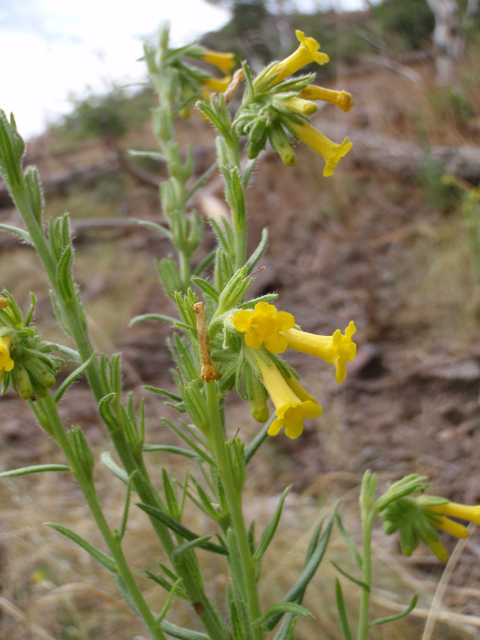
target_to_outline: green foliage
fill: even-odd
[[[399,37],[405,48],[412,49],[418,49],[423,47],[431,38],[435,24],[434,16],[426,0],[402,0],[402,3],[395,0],[384,0],[372,6],[372,10],[374,18],[377,23],[386,34],[386,36],[394,34]]]
[[[122,87],[114,86],[105,94],[93,93],[83,98],[74,98],[72,112],[64,116],[51,130],[59,132],[66,142],[76,142],[91,138],[118,140],[124,137],[129,130],[137,128],[150,117],[150,110],[153,105],[153,97],[151,91],[143,89],[135,94]]]
[[[428,206],[436,210],[446,213],[452,211],[455,205],[455,193],[451,186],[443,183],[441,178],[445,171],[444,164],[440,161],[435,159],[427,152],[426,152],[422,163],[419,168],[417,180],[422,189],[425,200]]]

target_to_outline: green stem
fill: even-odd
[[[234,235],[235,257],[235,271],[241,268],[247,263],[247,224],[243,186],[238,185],[239,193],[236,194],[235,203],[230,203],[232,211],[231,210]],[[239,142],[238,137],[231,132],[230,138],[225,140],[230,167],[237,169],[239,175],[242,175],[241,168],[239,150]]]
[[[56,277],[56,264],[51,252],[44,232],[30,208],[24,187],[19,187],[12,195],[27,229],[54,291],[68,327],[83,362],[89,359],[93,352],[87,329],[82,322],[83,312],[79,307],[77,300],[64,301],[57,286]],[[149,477],[143,461],[139,463],[135,458],[128,443],[123,429],[109,429],[109,434],[123,466],[129,476],[138,468],[139,472],[135,477],[134,486],[142,502],[163,509],[163,504]],[[205,629],[213,640],[227,638],[226,626],[213,604],[195,582],[192,573],[186,563],[182,563],[177,568],[193,603],[199,602],[204,613],[199,616]],[[87,376],[97,403],[108,393],[102,381],[98,362],[94,359],[87,371]],[[151,517],[152,526],[170,559],[175,548],[168,529],[156,519]]]
[[[206,387],[207,404],[211,421],[211,439],[216,458],[218,469],[228,506],[241,561],[247,593],[247,606],[251,623],[261,615],[260,605],[255,574],[255,565],[249,548],[247,535],[242,512],[241,497],[235,486],[233,473],[229,462],[217,393],[216,383],[208,383]],[[264,633],[261,627],[252,627],[252,635],[255,640],[264,640]]]
[[[371,510],[366,512],[362,513],[362,527],[363,547],[362,580],[368,588],[363,588],[362,591],[359,622],[357,640],[366,640],[370,626],[369,621],[370,588],[371,584],[371,542],[373,526],[377,511]]]
[[[190,254],[180,249],[179,253],[180,275],[183,286],[185,291],[187,290],[189,285],[190,285],[191,273],[190,258]]]
[[[47,394],[45,398],[39,401],[50,421],[57,443],[62,450],[73,472],[85,498],[99,530],[116,564],[119,573],[135,605],[151,636],[155,640],[166,640],[166,637],[160,627],[156,624],[155,617],[146,603],[125,558],[121,546],[112,533],[104,515],[93,483],[85,471],[79,464],[76,454],[71,445],[58,412],[57,407],[51,395]]]

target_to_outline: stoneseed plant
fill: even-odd
[[[65,457],[65,465],[49,464],[7,471],[2,477],[53,471],[73,474],[105,543],[104,551],[60,523],[47,523],[86,551],[110,571],[128,605],[143,622],[150,638],[192,640],[292,640],[298,619],[313,616],[302,603],[307,588],[322,563],[333,527],[337,527],[351,550],[358,572],[353,576],[337,565],[336,596],[339,624],[345,639],[365,640],[371,627],[395,622],[415,608],[417,595],[402,614],[372,620],[369,609],[372,580],[371,550],[372,528],[377,517],[381,519],[387,536],[399,530],[402,550],[408,556],[422,542],[442,561],[449,559],[439,531],[461,538],[469,531],[452,517],[480,524],[480,507],[459,505],[425,493],[429,485],[426,477],[412,474],[390,485],[385,494],[377,496],[377,475],[365,472],[360,493],[362,545],[359,550],[342,524],[339,505],[315,527],[299,577],[279,603],[265,609],[257,586],[262,572],[262,559],[278,528],[289,487],[284,490],[271,523],[260,533],[243,517],[242,493],[251,460],[272,438],[300,438],[305,418],[321,418],[322,408],[282,357],[289,348],[311,355],[330,365],[338,383],[342,382],[356,353],[354,320],[328,337],[306,333],[296,323],[293,309],[284,310],[276,293],[250,298],[251,277],[268,244],[266,228],[254,253],[247,255],[247,217],[245,197],[258,155],[269,143],[288,167],[296,163],[293,144],[296,139],[315,149],[325,160],[324,176],[329,176],[352,145],[348,140],[333,142],[309,123],[318,100],[329,101],[345,112],[353,106],[350,93],[315,86],[313,73],[298,75],[308,63],[327,64],[328,58],[315,40],[298,31],[299,48],[285,60],[271,63],[254,78],[246,62],[236,72],[234,54],[213,52],[197,46],[170,49],[168,27],[164,27],[156,47],[146,46],[144,58],[160,105],[153,111],[154,131],[160,147],[156,157],[164,161],[169,172],[159,191],[166,224],[146,223],[168,238],[176,253],[156,265],[160,282],[176,309],[176,316],[151,315],[134,318],[134,324],[147,318],[169,323],[175,328],[168,345],[177,368],[173,372],[176,391],[148,388],[178,412],[178,420],[164,422],[177,434],[179,446],[145,442],[145,408],[123,393],[119,354],[107,357],[93,351],[80,292],[74,277],[74,252],[67,214],[44,224],[44,201],[37,169],[21,166],[25,147],[13,117],[0,119],[0,171],[26,228],[0,225],[2,231],[15,233],[34,247],[50,284],[53,310],[63,330],[75,343],[75,349],[44,341],[34,323],[35,295],[24,314],[7,290],[0,299],[0,376],[3,394],[10,385],[29,404],[39,427],[58,445]],[[107,454],[101,460],[125,486],[125,508],[120,522],[108,522],[96,491],[94,469],[97,462],[81,428],[64,424],[57,409],[70,385],[85,374],[120,465]],[[166,592],[162,610],[151,611],[121,544],[127,531],[129,511],[138,507],[148,514],[152,532],[165,550],[156,573],[148,568],[146,574]],[[176,116],[187,117],[193,107],[217,130],[217,161],[193,187],[186,186],[193,174],[193,153],[178,146],[174,124]],[[190,206],[190,199],[218,168],[223,178],[231,217],[209,221],[217,239],[216,249],[193,268],[191,258],[203,239],[204,221]],[[199,475],[187,474],[181,482],[163,468],[163,487],[153,484],[144,461],[144,451],[165,451],[194,460]],[[227,392],[233,390],[249,404],[259,432],[248,447],[229,425],[224,399]],[[229,582],[222,601],[212,601],[197,558],[198,553],[222,556]],[[352,583],[361,595],[357,630],[351,627],[340,580]],[[169,608],[176,597],[191,603],[192,628],[179,627]],[[208,530],[196,533],[185,525],[185,512],[198,509],[208,518]],[[220,80],[194,65],[199,60],[217,67],[226,76]],[[78,366],[60,385],[55,376],[68,360]],[[244,92],[235,114],[228,106],[233,97]],[[246,163],[239,150],[245,139]]]

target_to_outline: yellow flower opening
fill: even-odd
[[[283,353],[287,348],[287,339],[281,332],[292,328],[295,324],[295,320],[293,315],[289,313],[278,311],[275,306],[265,302],[260,302],[255,305],[254,310],[242,310],[236,313],[233,319],[233,323],[236,329],[244,334],[245,342],[247,346],[253,349],[258,349],[264,344],[272,353]]]
[[[233,77],[229,76],[224,77],[226,78],[221,79],[213,77],[209,77],[204,80],[203,81],[204,86],[208,88],[217,93],[224,93],[227,89]]]
[[[309,146],[322,156],[326,160],[326,165],[323,173],[324,177],[328,177],[334,173],[334,169],[339,160],[348,153],[352,146],[352,143],[348,141],[348,137],[339,145],[332,141],[323,134],[308,123],[301,124],[290,122],[289,125],[297,138]]]
[[[339,108],[345,112],[348,112],[354,105],[351,99],[352,97],[350,93],[343,91],[339,91],[328,89],[314,85],[309,85],[299,93],[300,97],[307,100],[322,100],[334,104]]]
[[[319,52],[320,45],[314,38],[306,37],[303,32],[296,30],[296,36],[300,43],[299,48],[288,57],[274,66],[268,73],[266,77],[270,77],[274,74],[277,74],[274,83],[281,83],[285,78],[293,74],[304,66],[313,62],[322,65],[329,62],[329,58],[326,54]]]
[[[268,429],[268,434],[275,437],[284,426],[286,436],[291,439],[297,439],[303,431],[303,420],[307,418],[317,418],[323,410],[312,396],[311,397],[296,379],[293,383],[293,378],[287,379],[288,383],[276,366],[271,362],[269,367],[258,355],[256,359],[261,375],[262,381],[274,404],[277,416]],[[292,389],[292,385],[296,388],[305,399],[300,398]]]
[[[356,352],[356,344],[352,341],[352,337],[356,330],[355,323],[351,321],[345,331],[344,336],[338,328],[332,336],[322,336],[308,333],[295,329],[289,329],[283,332],[289,348],[305,353],[319,357],[336,367],[336,379],[339,384],[346,378],[346,361],[351,362],[355,356]]]
[[[12,341],[10,337],[0,337],[0,382],[3,378],[5,370],[8,372],[12,370],[14,366],[14,361],[11,359],[9,350],[11,346],[11,341]]]
[[[212,64],[221,70],[226,75],[231,69],[235,67],[235,54],[230,52],[219,52],[207,49],[205,49],[203,54],[201,58],[206,63]]]

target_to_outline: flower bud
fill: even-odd
[[[13,380],[14,384],[21,398],[26,400],[30,398],[33,394],[33,389],[31,381],[28,373],[22,365],[18,365],[12,370]]]

